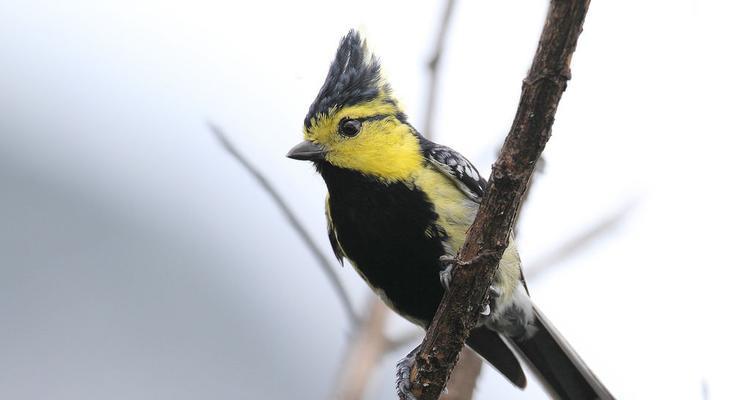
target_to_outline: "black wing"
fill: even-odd
[[[327,224],[328,237],[335,256],[338,261],[343,265],[343,258],[345,255],[343,251],[337,238],[335,228],[332,221],[330,216],[329,205],[329,200],[330,199],[326,198],[325,205],[325,212]]]
[[[448,147],[426,141],[422,144],[424,154],[427,160],[441,172],[447,176],[470,198],[478,202],[481,198],[487,182],[482,178],[476,168],[464,157],[459,153]]]

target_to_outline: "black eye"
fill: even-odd
[[[343,119],[339,125],[339,133],[344,136],[350,137],[354,137],[360,132],[362,123],[358,120],[348,119]]]

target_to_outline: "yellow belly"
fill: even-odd
[[[449,237],[445,247],[446,253],[455,257],[465,240],[467,231],[474,219],[479,205],[469,198],[447,177],[442,173],[431,168],[421,168],[413,177],[414,184],[424,192],[435,207],[435,211],[438,215],[438,225],[443,228]],[[499,287],[501,295],[501,302],[509,301],[520,279],[521,272],[520,267],[520,259],[513,236],[511,235],[509,245],[501,259],[496,278],[496,282]]]

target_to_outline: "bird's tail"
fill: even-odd
[[[564,400],[571,399],[577,400],[600,399],[615,399],[606,388],[586,365],[574,350],[556,330],[546,317],[534,306],[536,332],[529,337],[522,339],[513,340],[514,347],[541,381],[548,393],[558,399]]]
[[[477,327],[471,331],[470,335],[466,341],[467,345],[490,363],[512,383],[516,386],[522,389],[526,387],[526,377],[518,360],[513,352],[503,340],[496,332],[485,327]]]

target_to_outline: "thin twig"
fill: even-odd
[[[544,255],[536,261],[526,264],[524,271],[525,278],[530,281],[547,272],[553,267],[560,264],[565,260],[576,254],[589,245],[595,240],[602,237],[605,233],[612,230],[620,224],[635,206],[634,201],[627,204],[608,217],[589,227],[586,230]]]
[[[469,229],[465,242],[458,255],[450,288],[446,292],[423,341],[412,371],[412,394],[422,400],[436,400],[444,388],[470,330],[476,325],[499,261],[508,244],[510,233],[523,195],[536,163],[549,139],[555,113],[570,76],[569,64],[588,8],[589,0],[552,0],[532,66],[522,88],[522,93],[515,119],[504,144],[500,156],[493,166],[487,190],[482,199],[475,221]]]
[[[386,352],[390,341],[383,335],[389,311],[385,305],[377,298],[372,296],[363,321],[350,343],[340,369],[332,398],[339,400],[362,400],[373,372]]]
[[[293,212],[289,206],[279,193],[262,173],[244,157],[219,127],[208,121],[208,126],[222,145],[258,182],[262,188],[266,191],[308,248],[313,253],[314,257],[334,288],[350,321],[353,326],[357,326],[359,322],[359,318],[354,308],[353,304],[335,271],[335,267],[329,260],[324,253],[312,238],[309,232],[304,228],[299,219]]]
[[[455,368],[448,382],[446,391],[441,395],[440,400],[472,400],[476,383],[481,371],[483,360],[479,355],[465,346],[461,352]]]
[[[421,134],[430,140],[433,136],[434,111],[437,94],[437,86],[439,78],[439,68],[443,53],[449,25],[454,9],[455,0],[446,0],[435,44],[432,55],[428,63],[429,79],[428,92],[426,98],[427,103],[425,111],[424,124]]]

